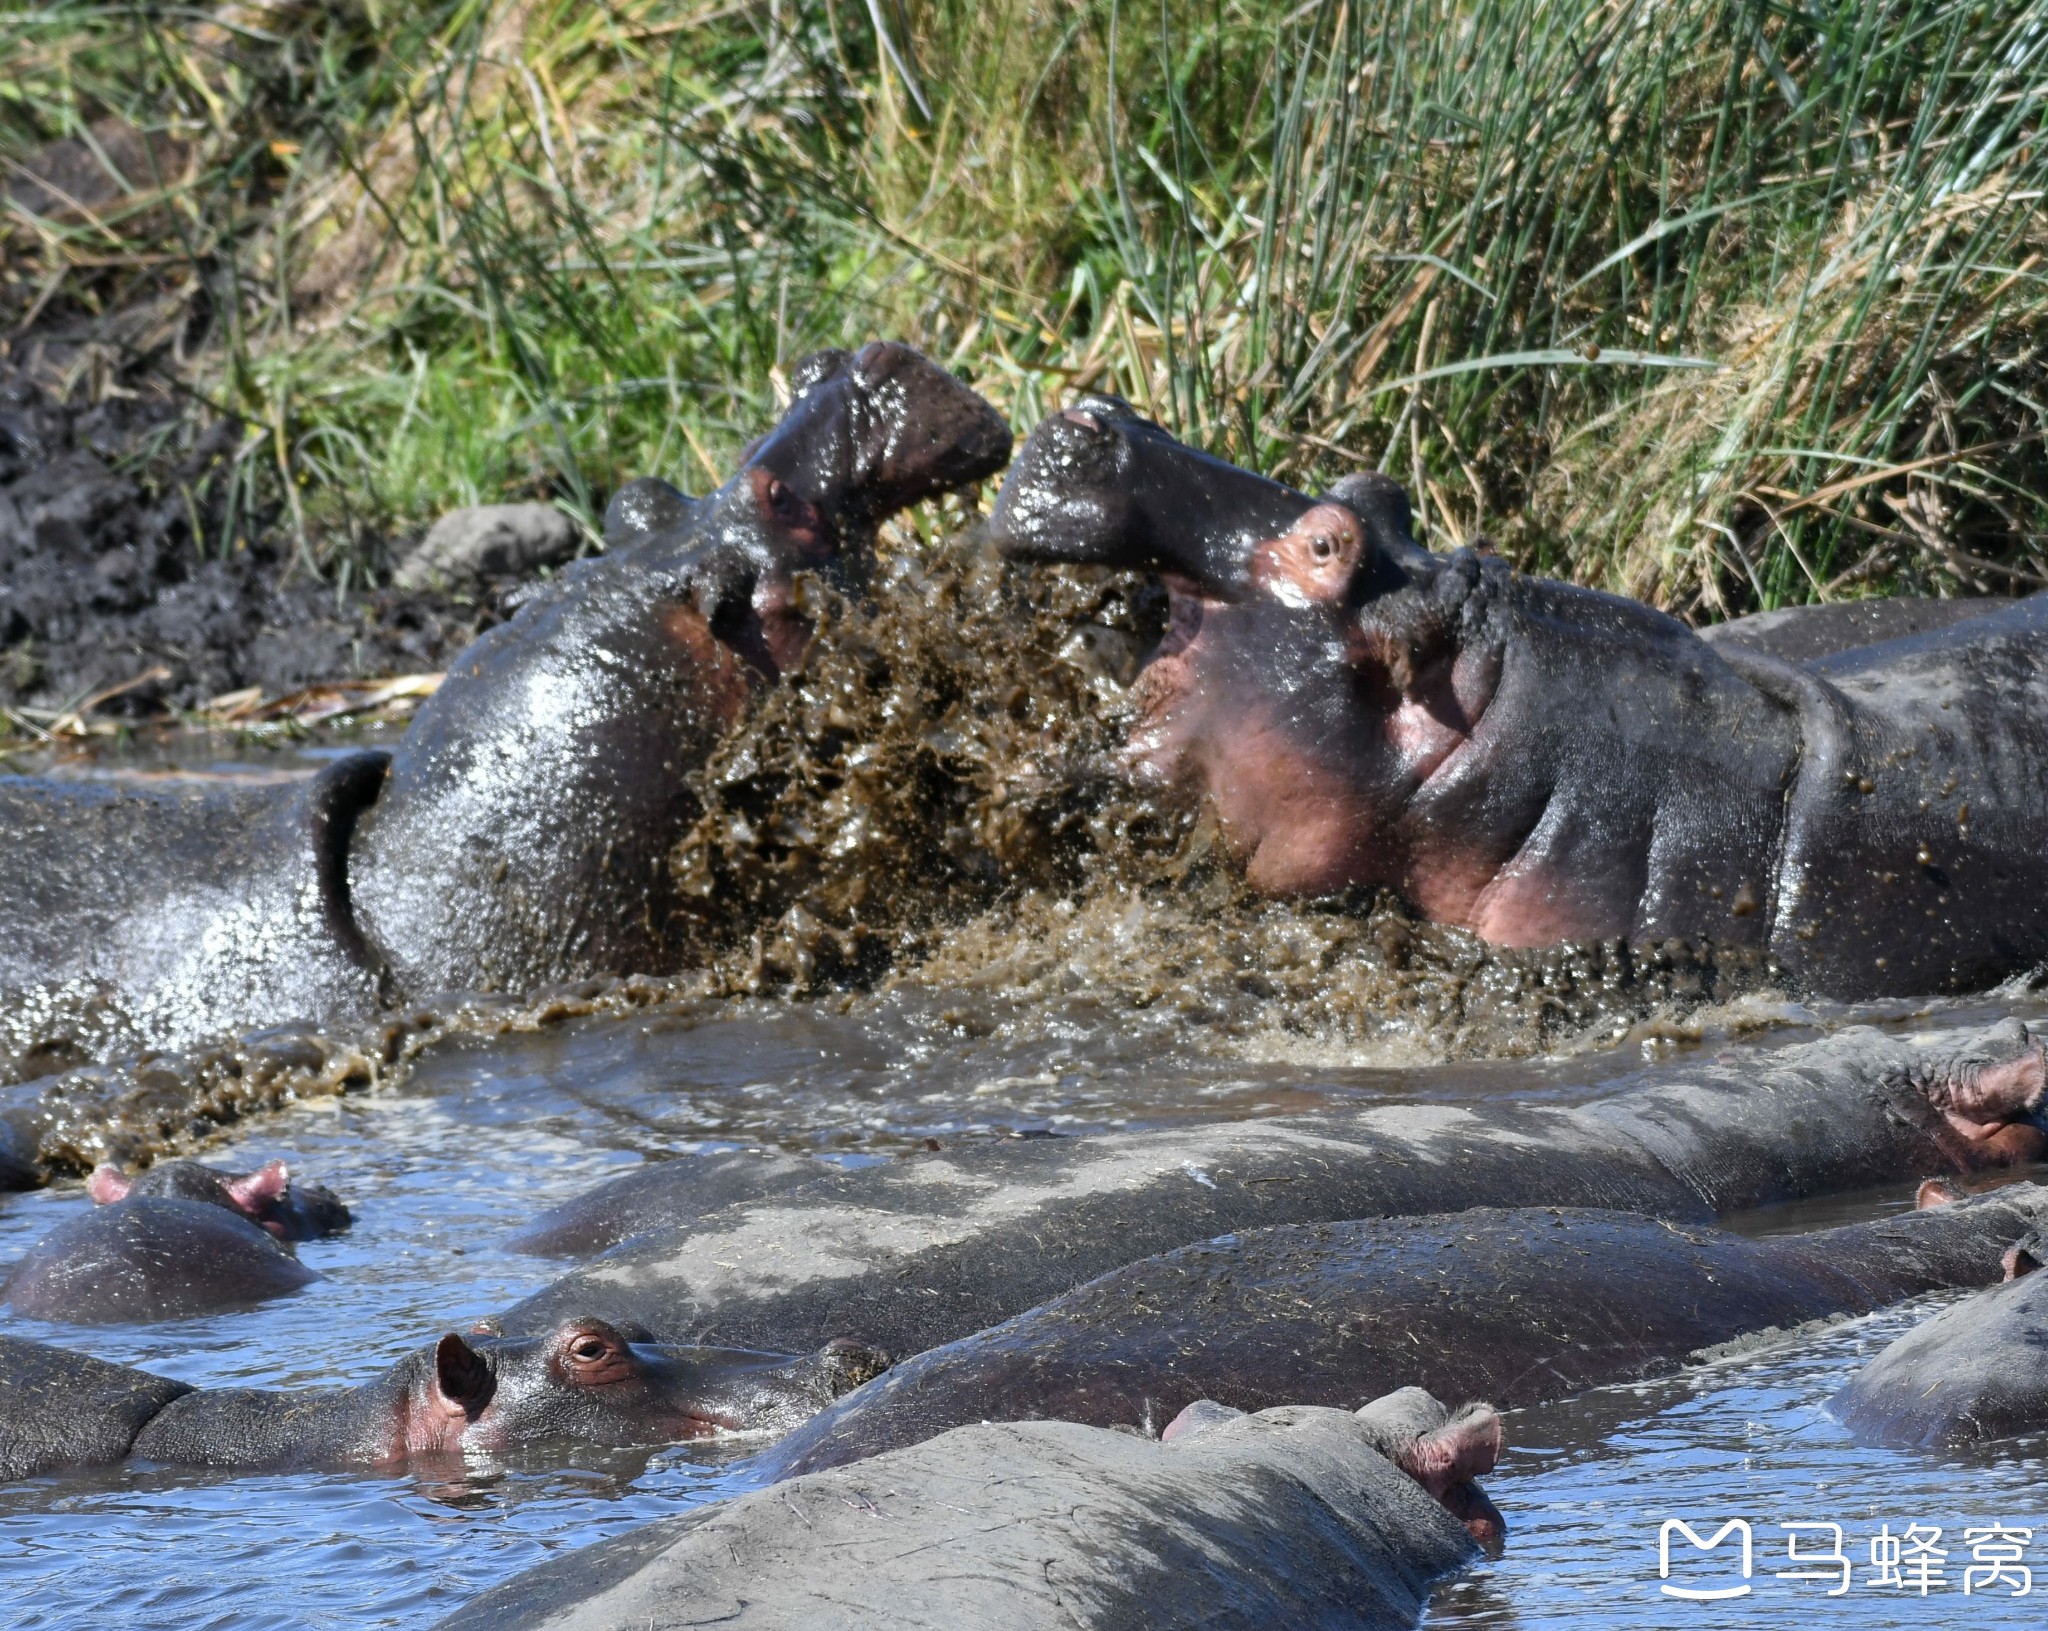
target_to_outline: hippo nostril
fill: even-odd
[[[1099,433],[1103,428],[1102,422],[1093,414],[1077,408],[1070,408],[1062,411],[1062,416],[1066,421],[1086,430]]]

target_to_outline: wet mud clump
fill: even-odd
[[[162,388],[148,386],[87,405],[66,401],[21,369],[0,363],[0,707],[48,714],[90,706],[120,718],[143,719],[252,686],[272,695],[327,679],[436,670],[497,615],[495,607],[387,590],[342,593],[308,569],[275,501],[265,501],[240,424],[208,417]]]

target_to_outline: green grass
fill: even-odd
[[[108,114],[179,135],[196,155],[168,192],[86,225],[12,224],[17,296],[115,305],[170,286],[193,310],[200,386],[265,434],[262,455],[319,570],[354,579],[381,569],[380,538],[456,502],[546,494],[588,522],[619,478],[652,468],[707,485],[773,407],[776,372],[814,345],[904,334],[962,370],[1025,426],[1077,384],[1122,391],[1191,439],[1306,484],[1374,463],[1410,484],[1438,545],[1486,534],[1523,564],[1636,593],[1693,616],[1894,589],[2014,591],[2048,580],[2048,267],[2047,0],[1810,0],[1310,0],[1310,4],[888,3],[359,4],[191,9],[51,3],[0,17],[0,151],[17,159]]]

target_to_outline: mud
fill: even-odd
[[[146,376],[95,403],[65,400],[23,366],[0,360],[0,708],[57,716],[95,698],[101,715],[141,720],[249,687],[277,695],[320,680],[435,670],[500,614],[494,599],[467,604],[435,594],[338,588],[309,569],[263,470],[268,446],[236,421],[210,416]]]

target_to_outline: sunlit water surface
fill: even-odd
[[[986,996],[953,1001],[925,992],[871,1002],[849,1017],[828,1004],[747,1003],[569,1023],[532,1035],[443,1046],[395,1089],[303,1106],[262,1123],[207,1158],[244,1167],[277,1154],[341,1192],[358,1212],[351,1234],[301,1249],[325,1278],[298,1295],[249,1312],[151,1327],[74,1328],[0,1316],[0,1328],[207,1385],[308,1385],[365,1380],[402,1352],[518,1300],[557,1269],[498,1244],[540,1210],[654,1154],[767,1142],[845,1164],[876,1160],[931,1136],[954,1142],[1040,1128],[1076,1133],[1400,1098],[1573,1097],[1608,1090],[1645,1062],[1642,1048],[1574,1060],[1403,1071],[1235,1062],[1088,1006],[1021,1014]],[[1857,1547],[1878,1524],[2012,1522],[2048,1532],[2038,1449],[1965,1463],[1851,1447],[1820,1406],[1856,1365],[1922,1310],[1911,1308],[1834,1330],[1783,1351],[1510,1419],[1512,1456],[1488,1483],[1514,1528],[1506,1559],[1440,1592],[1432,1616],[1440,1625],[1786,1625],[1795,1613],[1846,1626],[1922,1625],[1961,1613],[1971,1625],[2041,1625],[2040,1602],[1960,1594],[1962,1553],[1952,1552],[1951,1588],[1921,1603],[1861,1586],[1841,1600],[1769,1579],[1784,1520],[1837,1520]],[[746,1486],[745,1442],[643,1454],[587,1453],[574,1465],[479,1460],[394,1477],[336,1473],[199,1477],[138,1467],[43,1479],[0,1492],[0,1623],[23,1629],[137,1624],[173,1631],[426,1626],[482,1589],[549,1556]],[[1666,1517],[1752,1520],[1758,1545],[1754,1594],[1732,1603],[1674,1603],[1657,1595],[1656,1527]],[[76,1185],[0,1200],[0,1263],[86,1202]],[[1904,1202],[1894,1193],[1791,1218],[1801,1228]],[[1772,1044],[1812,1031],[1791,1011]]]

